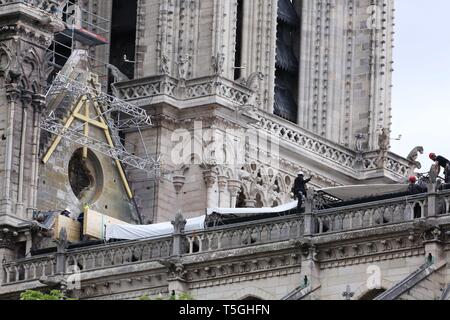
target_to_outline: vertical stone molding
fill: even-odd
[[[242,185],[240,181],[236,180],[229,180],[228,183],[228,189],[230,193],[231,197],[230,209],[231,208],[235,208],[236,206],[237,198]]]
[[[228,207],[229,205],[230,200],[229,199],[229,194],[227,188],[227,184],[228,178],[225,176],[219,176],[218,178],[219,198],[219,207],[224,208]]]
[[[214,170],[208,170],[203,172],[204,179],[207,189],[207,208],[213,208],[218,207],[218,198],[216,190],[217,174]]]

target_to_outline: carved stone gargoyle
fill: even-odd
[[[67,232],[65,228],[62,228],[59,235],[59,239],[54,241],[57,245],[57,252],[64,252],[67,250],[68,244]]]
[[[184,265],[177,259],[166,259],[157,261],[168,269],[169,277],[171,279],[185,280],[188,272],[187,271]]]
[[[415,168],[419,169],[423,168],[422,167],[421,163],[417,161],[419,154],[423,154],[424,152],[424,147],[420,146],[419,146],[415,148],[409,153],[409,154],[407,158],[410,162],[414,163]]]

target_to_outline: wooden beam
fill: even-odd
[[[84,211],[83,236],[84,235],[94,239],[105,239],[105,226],[113,224],[129,224],[122,221],[100,213],[90,209],[86,208]]]
[[[134,197],[127,178],[120,161],[116,159],[115,162],[120,176],[125,189],[129,198],[132,199]],[[102,114],[100,107],[97,101],[93,101],[96,111],[99,116],[101,122],[106,125],[106,123],[101,114]],[[109,128],[107,127],[108,128],[104,129],[104,133],[108,143],[111,147],[115,147],[112,139],[109,132]]]
[[[55,223],[55,234],[54,238],[59,241],[59,236],[62,228],[65,228],[67,233],[67,240],[70,242],[80,242],[81,238],[81,223],[77,221],[67,217],[60,215],[59,214],[56,218]]]
[[[72,124],[75,119],[74,114],[79,112],[79,111],[86,102],[86,96],[82,96],[78,101],[70,115],[64,126],[64,130],[68,129]],[[57,136],[52,144],[48,150],[42,161],[45,165],[47,163],[56,149],[60,142],[61,142],[62,138],[61,136]]]
[[[89,128],[86,132],[86,125],[90,124],[96,127],[100,128],[104,130],[108,129],[108,127],[107,125],[103,123],[92,119],[84,115],[79,113],[75,113],[74,116],[76,118],[85,122],[86,124],[84,128],[85,128],[84,134],[87,135],[88,135],[89,131]]]

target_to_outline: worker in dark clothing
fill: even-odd
[[[433,161],[440,167],[441,167],[444,169],[445,179],[445,183],[450,183],[450,161],[444,157],[439,155],[437,157],[435,153],[431,153],[429,157]]]
[[[311,178],[305,180],[304,177],[304,173],[299,171],[298,176],[295,180],[293,189],[294,197],[298,199],[298,201],[297,210],[299,214],[301,211],[302,206],[303,202],[303,197],[307,195],[306,188],[306,184],[310,182]]]
[[[70,218],[71,214],[71,212],[69,208],[67,208],[61,212],[61,215],[66,217],[69,218]]]
[[[421,187],[417,184],[417,179],[415,176],[411,176],[409,179],[408,192],[411,194],[419,194],[424,192]]]

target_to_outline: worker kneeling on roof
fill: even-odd
[[[439,155],[438,157],[435,153],[431,153],[429,156],[432,161],[434,161],[439,168],[441,167],[444,169],[445,179],[445,183],[450,183],[450,161],[444,157]],[[439,171],[438,175],[440,173],[440,169]]]

